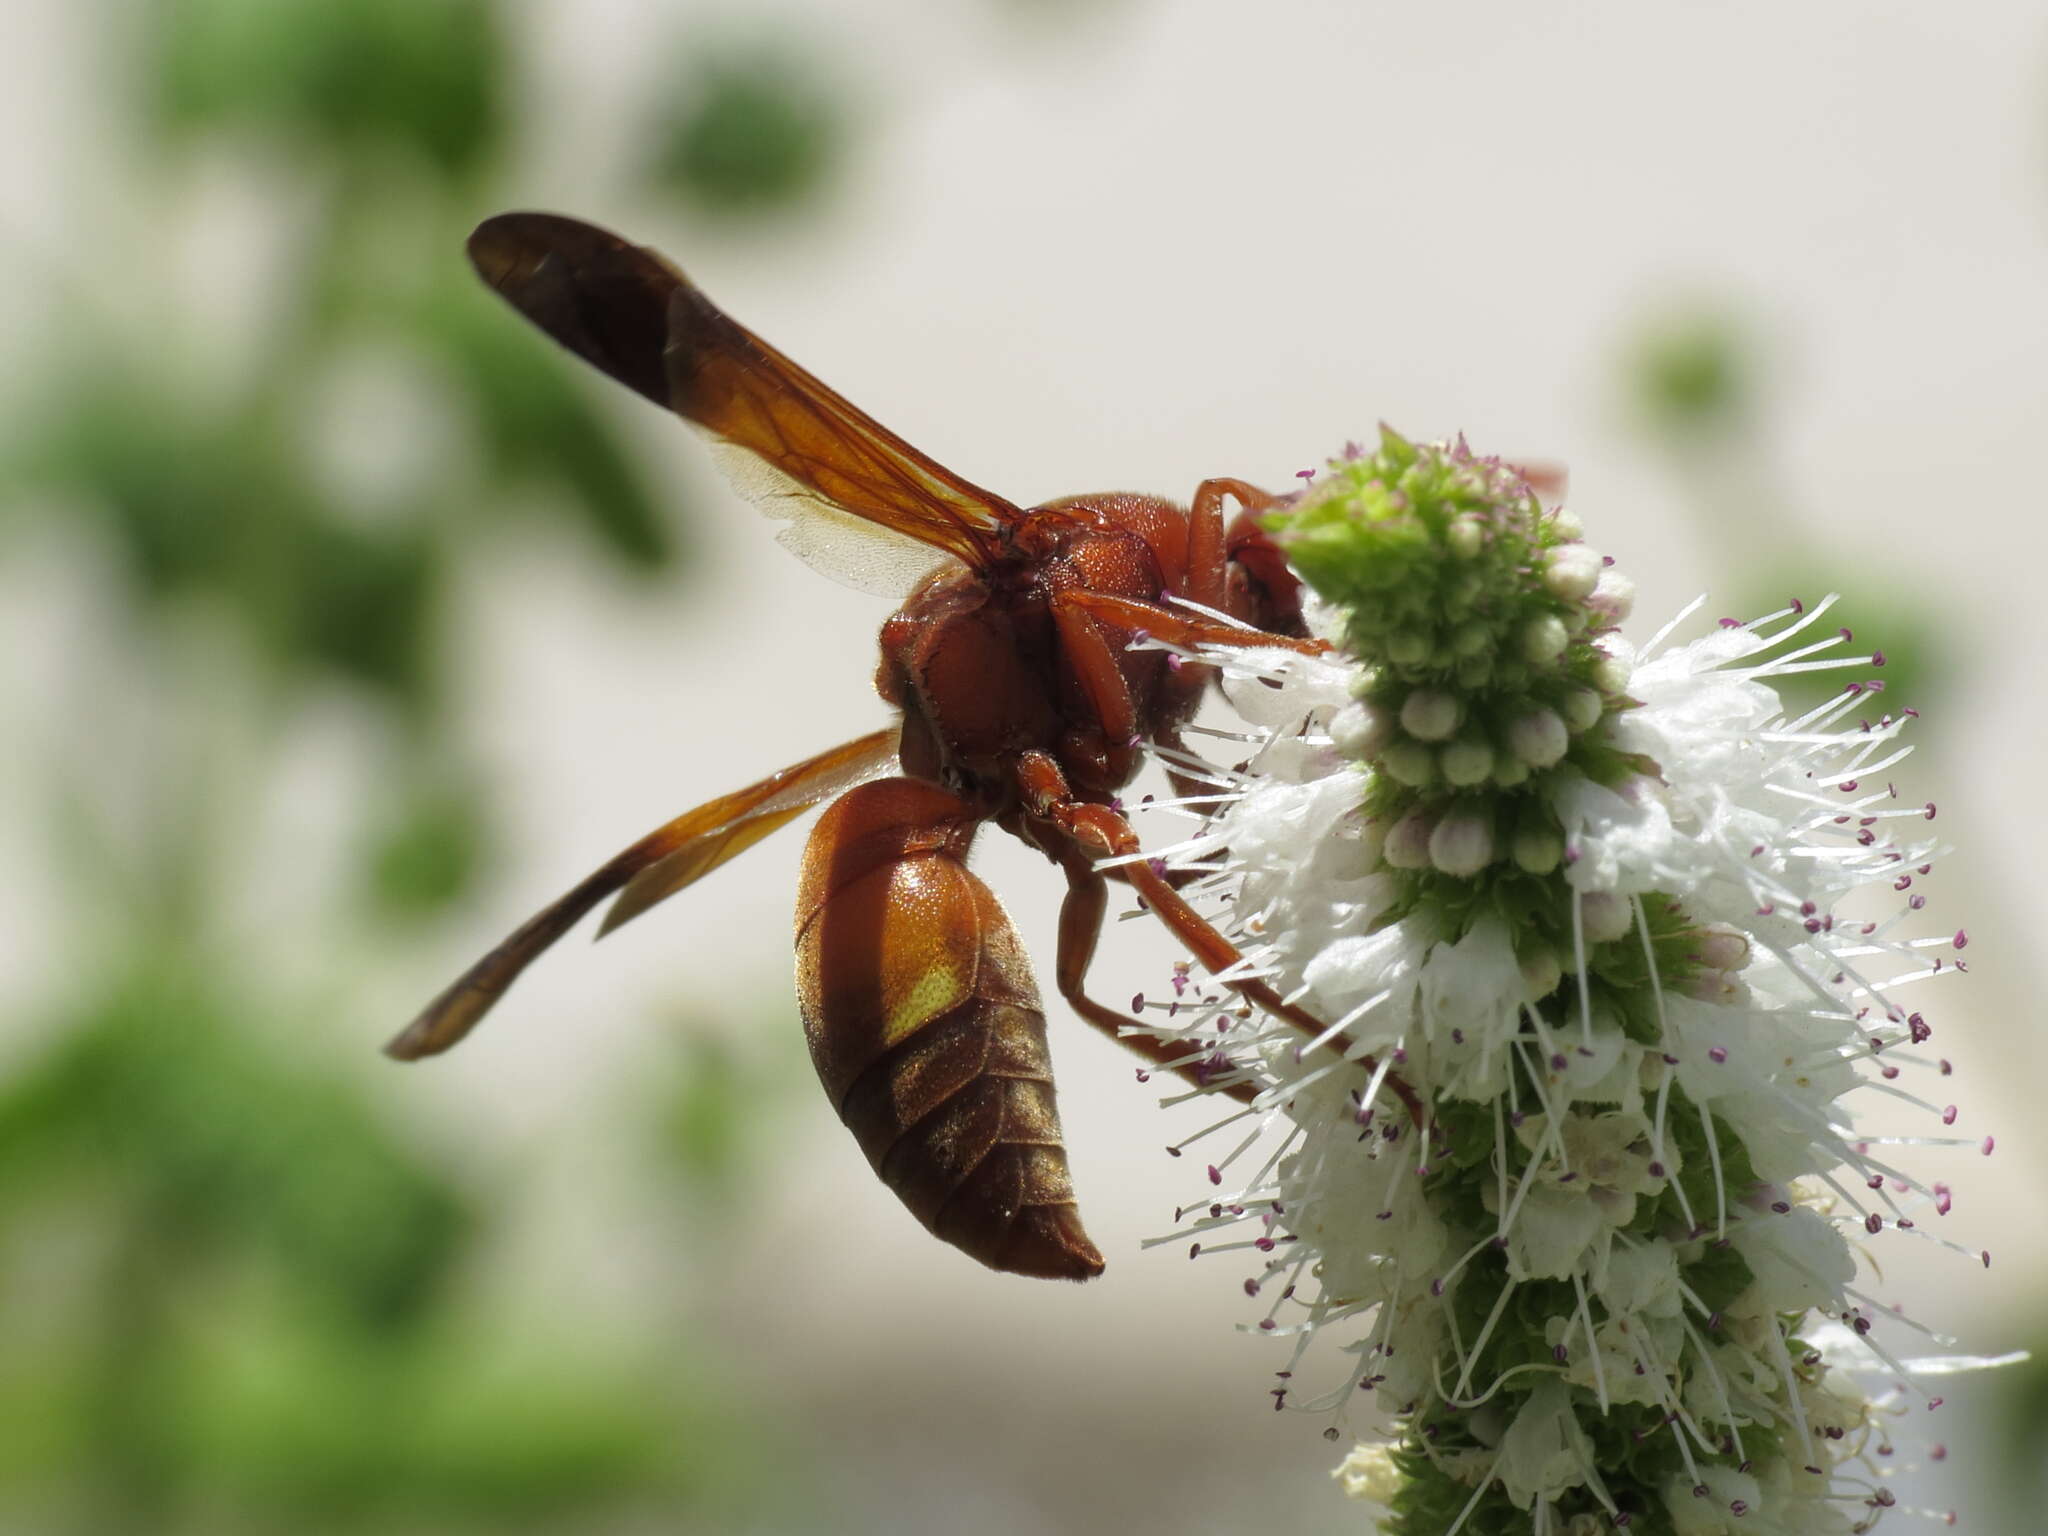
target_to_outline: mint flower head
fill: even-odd
[[[1292,1341],[1273,1397],[1356,1430],[1384,1421],[1392,1439],[1360,1444],[1338,1473],[1391,1533],[1840,1533],[1866,1531],[1885,1509],[1891,1421],[1931,1398],[1900,1380],[1960,1363],[1899,1360],[1891,1337],[1911,1326],[1858,1288],[1866,1245],[1948,1213],[1949,1191],[1893,1164],[1895,1148],[1955,1141],[1956,1109],[1924,1096],[1949,1068],[1926,1054],[1933,1026],[1904,999],[1908,985],[1966,970],[1965,933],[1924,931],[1921,887],[1936,858],[1933,805],[1906,800],[1895,779],[1910,711],[1883,708],[1880,653],[1858,652],[1819,602],[1669,646],[1670,625],[1639,652],[1620,637],[1633,587],[1508,465],[1385,433],[1376,451],[1351,450],[1271,520],[1274,535],[1323,604],[1312,620],[1337,646],[1323,657],[1252,646],[1202,650],[1252,729],[1252,758],[1222,780],[1202,830],[1167,854],[1255,972],[1329,1026],[1317,1038],[1180,978],[1169,1024],[1208,1062],[1208,1087],[1240,1098],[1204,1195],[1172,1237],[1247,1261],[1259,1329]],[[1789,719],[1770,680],[1831,667],[1848,675],[1833,701]],[[1850,1129],[1854,1112],[1877,1099],[1922,1122],[1885,1137]]]

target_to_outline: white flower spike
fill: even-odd
[[[1255,729],[1252,760],[1223,779],[1203,829],[1167,854],[1255,970],[1330,1024],[1317,1040],[1178,977],[1172,1024],[1212,1068],[1211,1086],[1250,1084],[1271,1138],[1238,1142],[1173,1237],[1207,1253],[1252,1251],[1261,1330],[1294,1337],[1274,1400],[1350,1422],[1368,1392],[1393,1441],[1356,1449],[1336,1474],[1390,1536],[1865,1532],[1892,1502],[1881,1481],[1900,1395],[1864,1398],[1853,1374],[1877,1362],[1902,1375],[1855,1280],[1864,1243],[1948,1211],[1948,1191],[1893,1166],[1893,1145],[1978,1144],[1939,1134],[1884,1138],[1850,1129],[1854,1105],[1878,1095],[1951,1126],[1957,1114],[1907,1084],[1949,1071],[1923,1052],[1932,1028],[1899,997],[1907,984],[1966,970],[1964,932],[1911,936],[1934,859],[1933,806],[1904,801],[1892,776],[1911,709],[1883,712],[1880,654],[1857,653],[1817,603],[1635,652],[1619,635],[1634,589],[1507,465],[1384,432],[1377,451],[1353,450],[1272,519],[1274,534],[1323,603],[1314,620],[1340,648],[1320,659],[1252,646],[1202,651]],[[1853,678],[1830,703],[1788,719],[1770,680],[1828,667]],[[1326,1391],[1296,1405],[1293,1378],[1313,1338],[1328,1334],[1350,1359]]]

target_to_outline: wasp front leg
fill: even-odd
[[[1255,628],[1296,636],[1306,633],[1301,614],[1300,582],[1262,526],[1261,516],[1279,504],[1281,499],[1247,482],[1232,478],[1211,478],[1198,485],[1189,514],[1187,578],[1179,595],[1208,608],[1226,613]],[[1226,525],[1222,510],[1226,495],[1239,501],[1240,513]]]
[[[1088,1279],[1105,1267],[1078,1215],[1056,1109],[1044,1014],[1023,948],[1000,904],[964,861],[982,819],[974,806],[936,785],[890,777],[852,789],[823,813],[807,844],[796,912],[798,996],[807,1037],[823,1086],[877,1173],[931,1232],[993,1269],[1043,1278]]]
[[[1239,623],[1208,618],[1192,611],[1107,593],[1079,591],[1061,594],[1055,610],[1079,610],[1134,635],[1143,635],[1186,650],[1226,646],[1244,649],[1280,649],[1306,655],[1325,655],[1333,649],[1328,641],[1310,637],[1297,637],[1259,630]]]
[[[1226,611],[1229,559],[1246,540],[1246,530],[1258,526],[1251,519],[1276,504],[1276,497],[1244,481],[1232,478],[1210,478],[1198,485],[1190,508],[1188,526],[1188,568],[1184,588],[1178,595],[1215,610]],[[1226,528],[1223,510],[1225,497],[1234,497],[1244,511]]]

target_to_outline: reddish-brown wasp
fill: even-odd
[[[805,849],[796,911],[797,993],[812,1055],[828,1095],[883,1180],[933,1233],[998,1271],[1085,1280],[1104,1266],[1079,1221],[1056,1113],[1043,1010],[1027,959],[1001,906],[965,863],[975,833],[990,821],[1050,857],[1067,876],[1055,967],[1059,992],[1082,1018],[1156,1062],[1199,1080],[1187,1045],[1129,1032],[1133,1020],[1089,997],[1083,985],[1107,905],[1106,876],[1126,881],[1212,972],[1233,964],[1238,953],[1142,858],[1100,871],[1097,861],[1140,847],[1113,797],[1136,774],[1145,742],[1172,747],[1199,701],[1206,670],[1128,644],[1140,629],[1184,645],[1261,629],[1278,638],[1303,635],[1296,582],[1252,516],[1273,499],[1236,479],[1204,480],[1189,508],[1138,493],[1075,496],[1025,510],[946,471],[726,316],[661,256],[578,220],[519,212],[486,220],[468,246],[481,276],[536,326],[605,373],[705,430],[736,486],[789,526],[780,537],[827,573],[867,589],[909,593],[881,630],[877,689],[901,720],[686,813],[623,851],[508,937],[430,1004],[387,1048],[402,1060],[434,1055],[459,1042],[539,953],[614,892],[605,932],[689,885],[811,807],[831,798]],[[1253,979],[1234,989],[1306,1028],[1320,1027]],[[1237,625],[1202,617],[1177,599],[1230,615]],[[1226,497],[1243,509],[1226,525]]]

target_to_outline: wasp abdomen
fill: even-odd
[[[963,862],[978,819],[969,804],[935,786],[901,778],[861,785],[823,815],[808,843],[796,914],[798,993],[812,1055],[826,1090],[881,1178],[932,1232],[992,1268],[1039,1277],[1085,1279],[1104,1267],[1079,1220],[1057,1116],[1043,1013],[1023,950],[999,902]]]

